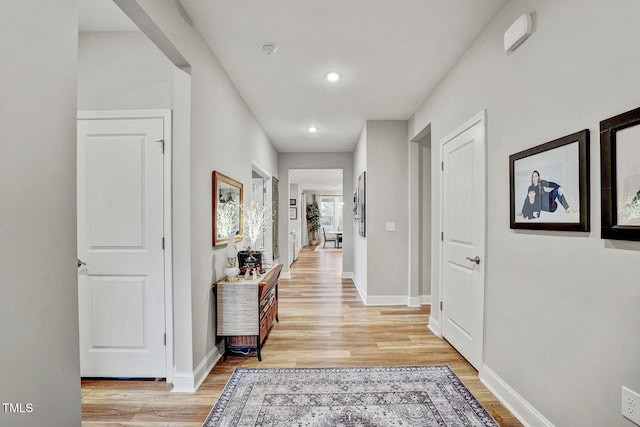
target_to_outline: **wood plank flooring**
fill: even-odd
[[[475,370],[445,341],[433,335],[427,328],[429,306],[414,308],[402,306],[364,306],[352,281],[341,279],[341,252],[305,247],[291,269],[291,279],[281,279],[279,287],[279,322],[273,327],[262,351],[262,363],[254,357],[231,356],[226,362],[219,361],[195,394],[178,394],[169,392],[171,387],[162,381],[106,380],[82,380],[83,426],[101,426],[200,427],[218,397],[235,367],[334,367],[420,365],[448,364],[502,427],[522,426],[514,416],[482,385]]]

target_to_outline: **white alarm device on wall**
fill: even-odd
[[[530,14],[523,14],[508,28],[504,34],[504,48],[506,53],[511,53],[528,38],[532,31],[532,18]]]

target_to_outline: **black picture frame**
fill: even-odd
[[[589,165],[589,129],[580,131],[514,154],[509,156],[510,190],[510,229],[573,231],[587,232],[590,228],[590,211],[589,190],[590,186]]]
[[[604,120],[600,122],[601,195],[601,238],[606,239],[640,241],[640,107]]]
[[[291,206],[289,208],[289,212],[288,216],[289,220],[297,220],[297,207]]]
[[[289,199],[289,206],[296,206],[297,202],[297,199]]]
[[[358,202],[357,205],[357,213],[359,225],[358,228],[360,237],[366,237],[366,171],[363,171],[359,176],[358,180],[357,195]]]

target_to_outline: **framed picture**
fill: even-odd
[[[357,207],[358,225],[359,235],[366,238],[366,171],[363,171],[358,179],[357,198]]]
[[[589,129],[581,131],[546,143],[509,156],[510,166],[510,225],[512,229],[562,230],[567,231],[589,231]]]
[[[289,205],[292,206],[296,206],[297,202],[297,200],[295,199],[290,199],[289,201]]]
[[[280,255],[279,248],[279,216],[279,180],[274,176],[272,179],[272,242],[273,260],[277,259]]]
[[[288,215],[290,220],[296,220],[297,218],[297,207],[290,207],[289,210],[289,215]]]
[[[640,107],[600,122],[601,183],[601,237],[605,239],[612,239],[640,241]]]
[[[218,172],[212,171],[212,240],[213,246],[216,246],[228,243],[229,235],[234,235],[236,240],[241,240],[243,232],[241,209],[243,202],[243,184]]]

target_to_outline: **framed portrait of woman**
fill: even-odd
[[[510,228],[515,229],[526,229],[576,231],[589,231],[589,129],[580,131],[509,156],[510,166]]]

